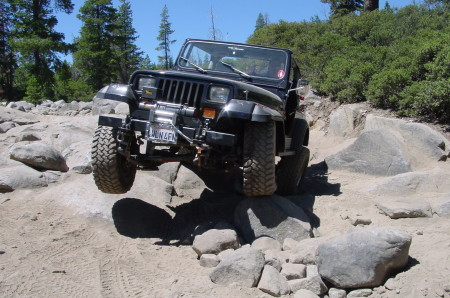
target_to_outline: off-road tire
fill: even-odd
[[[116,130],[110,127],[98,126],[94,135],[92,147],[92,161],[94,181],[100,191],[112,194],[123,194],[130,190],[134,182],[137,166],[128,162],[125,156],[118,153],[118,144],[116,140]]]
[[[304,146],[299,146],[301,147],[296,150],[294,155],[286,156],[281,157],[281,159],[278,163],[276,168],[277,193],[284,196],[297,194],[298,188],[302,181],[305,174],[308,163],[309,162],[310,152],[308,148]]]
[[[265,123],[253,122],[246,123],[244,133],[243,156],[244,160],[243,169],[243,190],[245,195],[250,197],[255,196],[264,196],[271,195],[276,191],[275,170],[275,151],[276,147],[275,136],[275,124],[273,121]]]

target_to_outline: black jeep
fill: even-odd
[[[242,189],[246,196],[258,196],[271,195],[275,192],[284,195],[295,194],[304,174],[309,158],[308,142],[309,138],[309,127],[305,120],[296,117],[296,110],[305,87],[305,81],[301,80],[299,70],[290,50],[237,43],[190,39],[184,43],[172,71],[140,70],[132,73],[128,85],[112,84],[100,90],[96,97],[126,102],[129,106],[129,115],[125,118],[100,116],[93,142],[92,155],[93,174],[97,188],[106,193],[125,193],[132,187],[137,168],[154,168],[166,162],[186,162],[206,170],[217,169],[227,169],[239,167],[243,169]],[[281,157],[276,164],[276,156]]]

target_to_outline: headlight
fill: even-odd
[[[228,99],[230,93],[230,89],[226,87],[224,87],[212,86],[209,91],[209,100],[221,103],[226,103]]]
[[[155,78],[145,77],[140,77],[139,79],[138,86],[138,90],[143,90],[144,87],[149,87],[147,88],[154,87],[155,87],[156,83],[156,79]]]

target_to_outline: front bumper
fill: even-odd
[[[181,133],[195,144],[218,145],[227,146],[231,147],[235,145],[237,140],[237,135],[220,132],[209,130],[199,130],[198,128],[194,128],[183,126],[185,127],[176,127]],[[120,129],[143,132],[144,136],[149,127],[150,121],[138,119],[130,119],[127,123],[127,119],[118,117],[99,115],[98,125],[111,127]],[[166,143],[161,145],[167,145]]]

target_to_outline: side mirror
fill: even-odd
[[[299,79],[297,82],[296,86],[297,87],[289,90],[288,89],[288,93],[294,91],[303,99],[308,93],[310,88],[308,80]]]

